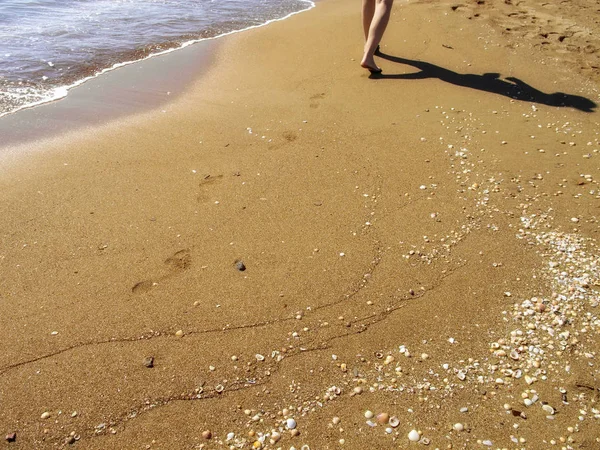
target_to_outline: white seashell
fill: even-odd
[[[527,398],[523,400],[525,401],[524,402],[525,406],[529,407],[530,406],[534,403],[533,402],[531,399]]]
[[[235,438],[235,434],[232,432],[231,432],[227,434],[226,440],[229,441],[233,440]]]
[[[368,420],[367,419],[366,424],[371,427],[376,427],[377,425],[376,423],[370,420]]]
[[[417,431],[413,429],[408,434],[408,439],[413,442],[415,442],[419,441],[420,437],[420,435]]]
[[[50,413],[49,412],[45,412],[41,414],[41,419],[44,420],[49,418],[50,417]]]
[[[547,404],[543,404],[545,405],[542,405],[542,409],[547,413],[550,415],[554,415],[555,411],[553,407]]]
[[[514,360],[519,360],[520,357],[517,351],[516,350],[512,350],[510,353],[510,357]]]
[[[464,372],[460,371],[457,373],[457,377],[462,381],[463,380],[465,380],[466,376]]]
[[[374,413],[372,411],[368,410],[366,411],[365,411],[364,415],[366,419],[370,419],[374,417]]]
[[[483,442],[482,440],[482,444],[487,446],[491,446],[493,445],[492,441],[488,440],[484,440]]]
[[[453,425],[454,430],[458,431],[460,432],[464,430],[464,425],[461,423],[457,423]]]
[[[418,441],[420,442],[418,443],[425,445],[429,445],[430,443],[431,442],[429,438],[424,437]]]
[[[256,354],[255,357],[257,361],[264,361],[265,359],[264,355],[258,354]]]
[[[281,438],[281,434],[278,432],[272,432],[271,435],[270,440],[271,444],[274,444],[278,442]]]
[[[400,423],[398,418],[396,416],[391,416],[388,423],[392,428],[396,428],[399,424]]]
[[[291,430],[296,428],[297,424],[295,420],[292,418],[290,418],[286,420],[286,427]]]
[[[301,450],[310,450],[310,447],[309,446],[305,444],[305,446],[304,444],[301,448]]]
[[[385,430],[385,432],[388,434],[390,434],[394,431],[393,430],[391,427],[387,427]]]
[[[218,393],[222,393],[224,390],[224,386],[219,384],[215,387],[215,391]]]

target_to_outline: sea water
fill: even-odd
[[[126,64],[187,46],[195,42],[262,25],[314,6],[310,0],[0,0],[0,117],[23,108],[50,101],[65,96],[70,88],[98,75]]]

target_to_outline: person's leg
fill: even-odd
[[[375,10],[375,0],[362,0],[362,17],[365,40],[366,43],[368,37],[369,31],[374,14]]]
[[[373,70],[379,70],[379,69],[374,60],[374,53],[381,40],[390,18],[393,0],[376,0],[374,15],[370,25],[368,34],[364,49],[364,54],[361,63],[361,67]]]

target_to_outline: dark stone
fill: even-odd
[[[153,368],[154,366],[154,357],[150,356],[143,359],[143,365],[148,368]]]
[[[235,262],[235,266],[238,271],[242,271],[242,272],[246,270],[246,267],[243,261],[239,260]]]
[[[70,436],[66,439],[66,443],[69,445],[71,445],[75,444],[76,440],[74,436]]]
[[[15,442],[16,440],[16,433],[13,432],[6,435],[5,438],[7,442]]]

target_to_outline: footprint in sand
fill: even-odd
[[[291,131],[285,131],[282,135],[284,139],[288,142],[292,142],[296,140],[297,139],[297,135],[295,132]]]
[[[314,109],[319,107],[320,105],[319,100],[323,100],[321,99],[325,98],[325,93],[318,93],[310,97],[311,102],[309,106]]]
[[[144,280],[135,284],[131,289],[133,294],[142,294],[149,291],[159,283],[189,268],[192,264],[191,253],[189,249],[184,249],[174,253],[173,255],[167,258],[164,262],[168,269],[168,272],[164,275],[153,280]]]
[[[224,176],[222,174],[215,176],[209,175],[204,176],[203,180],[199,184],[200,191],[196,198],[199,203],[208,201],[210,199],[208,193],[209,195],[209,187],[214,184],[220,182]]]

